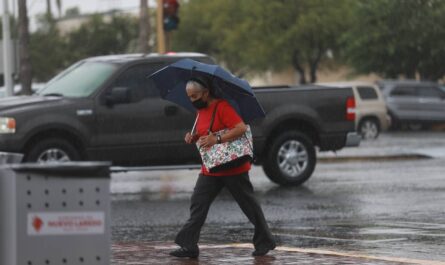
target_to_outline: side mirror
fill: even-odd
[[[108,106],[112,106],[116,104],[120,104],[129,103],[131,102],[131,92],[130,88],[126,87],[113,87],[110,92],[106,95],[105,100],[106,98],[106,103]]]

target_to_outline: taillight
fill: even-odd
[[[353,97],[348,97],[346,103],[346,119],[349,121],[355,121],[356,113],[356,105],[355,98]]]

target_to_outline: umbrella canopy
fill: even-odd
[[[154,83],[157,89],[160,91],[161,97],[177,104],[193,112],[196,111],[186,93],[186,83],[193,77],[200,77],[210,81],[210,88],[214,97],[226,99],[235,109],[238,112],[245,122],[249,122],[257,118],[265,117],[265,112],[257,100],[251,87],[248,82],[235,76],[217,65],[212,65],[198,62],[191,59],[183,59],[169,65],[150,75],[149,77]]]

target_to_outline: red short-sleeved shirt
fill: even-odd
[[[199,116],[196,126],[196,132],[199,137],[207,135],[211,120],[213,112],[217,105],[217,110],[212,128],[212,132],[216,132],[222,130],[226,128],[232,129],[239,123],[243,121],[232,106],[225,100],[216,100],[206,108],[197,111]],[[250,162],[247,162],[238,167],[225,170],[215,173],[210,173],[203,164],[201,170],[202,174],[209,176],[225,176],[241,174],[250,170],[251,166]]]

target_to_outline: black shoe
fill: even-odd
[[[169,253],[171,256],[179,257],[183,257],[196,258],[199,256],[199,249],[192,249],[192,250],[182,247],[181,247]]]
[[[273,246],[267,247],[261,247],[252,252],[252,256],[262,256],[266,255],[269,251],[275,249],[275,244],[271,245]]]
[[[271,250],[267,248],[264,248],[260,249],[254,249],[256,250],[252,252],[252,256],[263,256],[267,254],[267,253]]]

